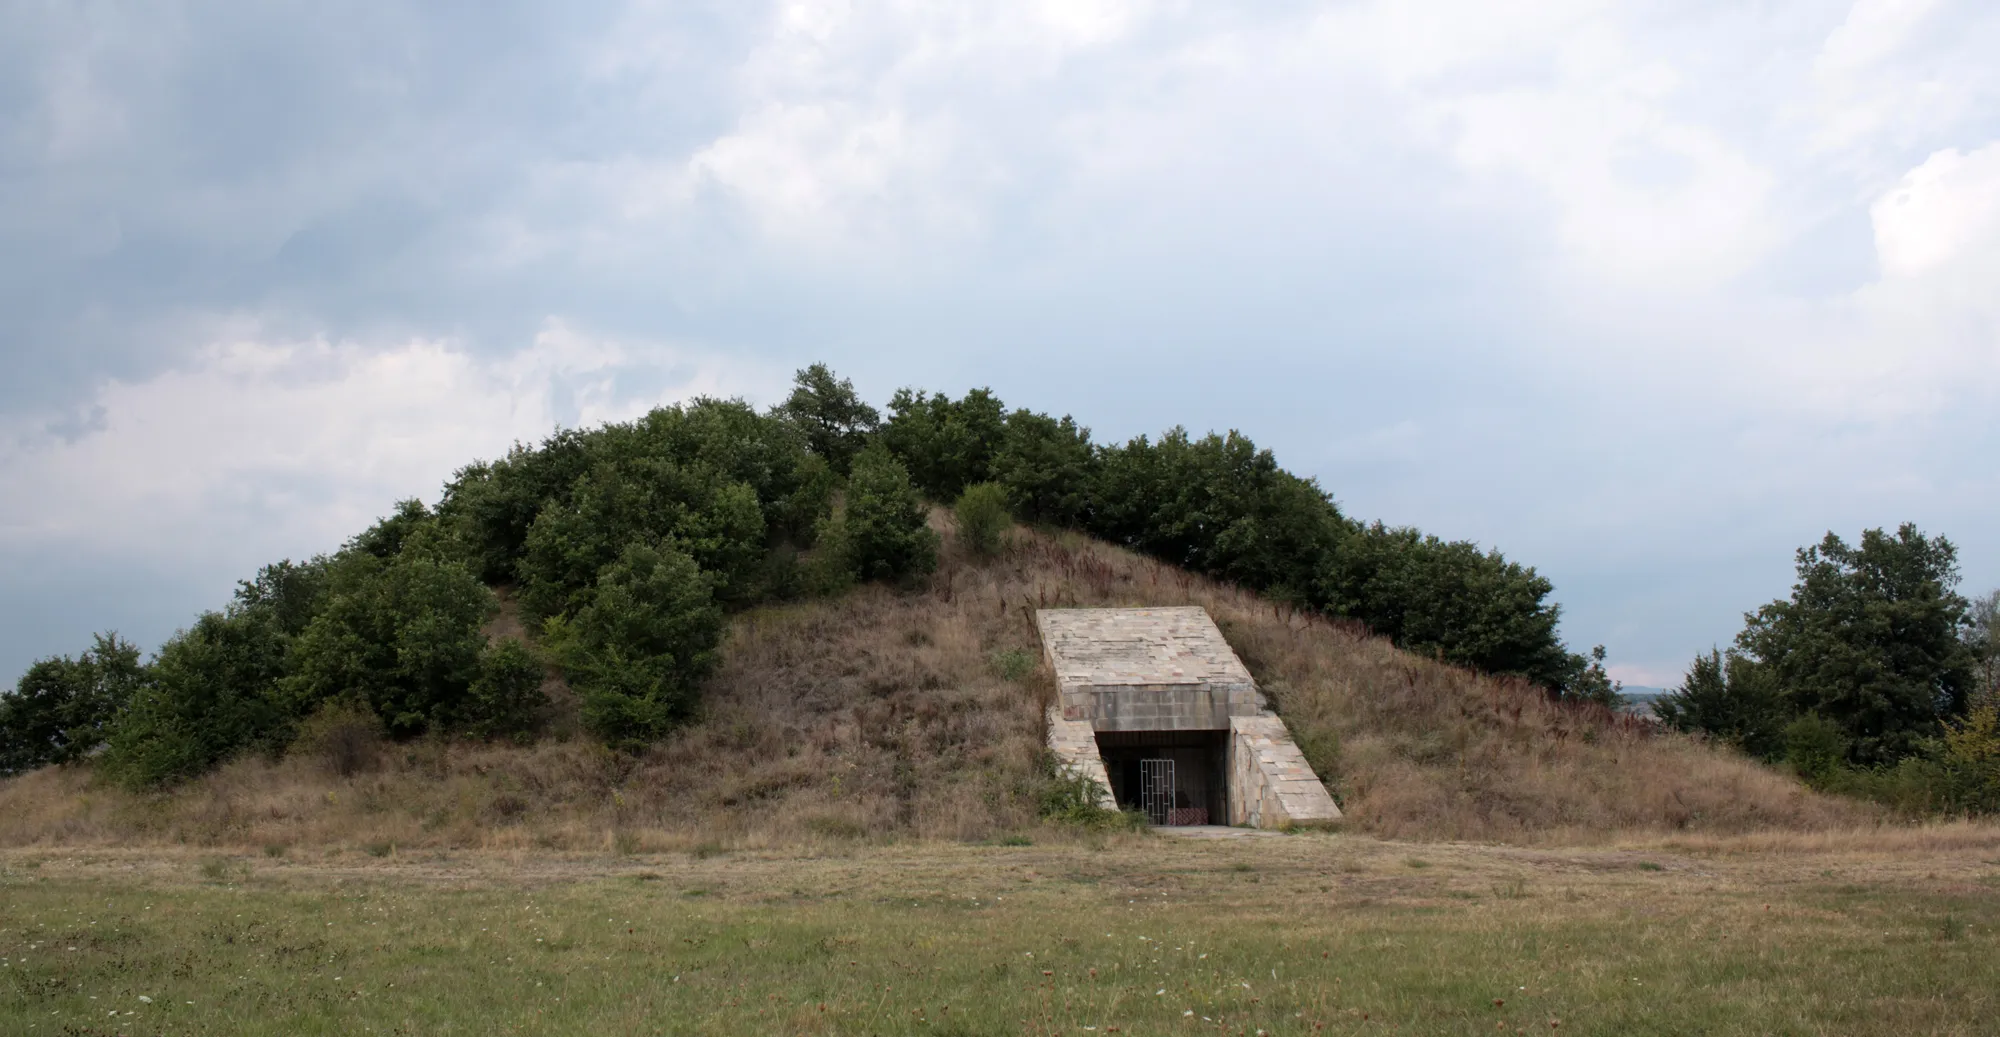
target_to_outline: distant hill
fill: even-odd
[[[1646,686],[1625,685],[1620,690],[1622,700],[1618,708],[1620,712],[1635,716],[1652,717],[1653,707],[1656,701],[1669,693],[1670,689]]]

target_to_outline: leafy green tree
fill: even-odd
[[[386,562],[367,554],[348,554],[336,567],[325,606],[291,646],[288,674],[281,680],[288,715],[300,718],[336,696],[364,701],[398,737],[453,726],[470,683],[478,676],[485,640],[479,628],[497,607],[491,592],[462,564],[407,551]]]
[[[2000,813],[2000,698],[1986,697],[1977,702],[1962,719],[1948,723],[1942,746],[1942,767],[1947,785],[1947,806],[1953,809],[1982,814]]]
[[[397,503],[395,511],[390,515],[378,521],[349,542],[348,549],[368,554],[379,559],[393,558],[402,551],[406,540],[418,530],[432,523],[433,515],[420,500],[407,499]]]
[[[19,773],[50,764],[71,763],[82,759],[104,745],[111,722],[147,677],[137,648],[114,633],[95,634],[93,646],[74,658],[54,657],[37,661],[22,676],[11,694],[0,694],[0,775]]]
[[[1560,694],[1589,663],[1566,649],[1557,635],[1560,607],[1546,600],[1553,586],[1532,569],[1508,561],[1497,551],[1483,551],[1469,542],[1448,542],[1410,528],[1390,528],[1376,522],[1344,537],[1322,577],[1319,595],[1331,611],[1355,618],[1404,647],[1485,672],[1520,676]]]
[[[861,451],[880,423],[880,413],[859,398],[850,380],[837,378],[824,363],[816,363],[795,373],[793,392],[775,411],[803,431],[810,450],[828,464],[832,471],[844,476],[849,472],[853,458]]]
[[[503,460],[463,468],[447,489],[437,514],[450,536],[486,582],[540,580],[549,594],[537,594],[539,607],[563,612],[582,603],[569,600],[629,541],[673,533],[687,538],[698,559],[729,579],[723,595],[742,600],[754,596],[759,557],[744,565],[704,555],[694,539],[710,534],[699,527],[714,507],[737,507],[736,484],[748,485],[760,511],[749,556],[783,541],[804,548],[829,508],[836,478],[825,460],[808,451],[808,434],[780,411],[762,416],[743,401],[702,398],[683,406],[658,408],[635,422],[611,424],[589,431],[561,430],[536,448],[518,447]],[[572,527],[530,543],[535,527],[553,510]],[[735,553],[739,538],[733,537],[726,551]]]
[[[959,537],[976,556],[991,557],[999,553],[1012,520],[1006,511],[1006,492],[996,483],[979,483],[967,488],[957,501],[954,510]]]
[[[712,602],[711,582],[691,558],[669,546],[632,544],[599,576],[597,595],[571,618],[555,617],[546,624],[546,644],[581,694],[585,723],[613,746],[632,748],[655,741],[694,715],[700,682],[713,668],[722,630],[722,611]]]
[[[1797,553],[1797,578],[1791,598],[1770,603],[1748,617],[1737,646],[1767,668],[1792,715],[1816,714],[1844,731],[1851,763],[1867,765],[1890,763],[1918,751],[1925,740],[1940,736],[1944,720],[1963,715],[1975,684],[1975,657],[1962,636],[1969,604],[1954,591],[1958,581],[1955,547],[1943,537],[1927,537],[1906,523],[1892,536],[1879,529],[1865,531],[1858,545],[1850,545],[1834,534]]]
[[[114,721],[100,765],[107,775],[131,787],[150,787],[197,775],[241,750],[277,750],[288,740],[292,714],[277,692],[277,682],[284,672],[287,639],[270,610],[235,607],[227,612],[207,612],[191,627],[170,638],[151,664],[149,679],[141,684]]]
[[[935,570],[938,536],[928,528],[926,508],[903,465],[885,449],[873,445],[856,457],[847,492],[843,522],[846,562],[861,580],[905,581]]]
[[[1559,690],[1559,697],[1568,701],[1589,703],[1615,709],[1622,701],[1622,683],[1612,679],[1605,668],[1606,650],[1602,644],[1593,647],[1588,657],[1575,656],[1577,664],[1572,675]]]
[[[1784,727],[1792,718],[1767,673],[1753,661],[1737,653],[1713,650],[1706,655],[1696,657],[1681,684],[1655,703],[1655,714],[1669,727],[1688,733],[1704,733],[1727,742],[1754,756],[1774,761],[1784,750]]]
[[[1008,415],[1001,447],[989,466],[992,479],[1005,487],[1013,512],[1023,520],[1073,528],[1090,528],[1099,472],[1099,458],[1088,429],[1080,427],[1067,415],[1060,419],[1025,410],[1017,410]]]
[[[969,485],[990,480],[992,462],[1001,449],[1007,424],[1004,406],[987,388],[972,389],[960,400],[906,388],[897,391],[890,403],[890,416],[881,429],[880,440],[905,466],[914,485],[925,495],[937,501],[952,501]]]
[[[477,673],[458,712],[457,725],[470,733],[483,738],[510,737],[523,740],[540,728],[546,698],[541,690],[545,675],[544,665],[534,652],[519,639],[510,637],[495,641],[481,654]]]
[[[324,604],[332,560],[322,555],[302,563],[286,560],[263,567],[253,580],[239,582],[235,600],[235,608],[268,613],[276,629],[286,636],[295,636],[304,630]]]
[[[534,447],[517,443],[504,459],[476,462],[460,470],[447,486],[437,513],[458,539],[466,544],[476,570],[485,582],[500,583],[515,579],[515,564],[522,555],[533,523],[548,501],[563,499],[593,464],[593,435],[577,429],[562,429]]]

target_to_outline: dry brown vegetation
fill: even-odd
[[[842,597],[746,612],[733,620],[720,669],[705,690],[706,718],[638,758],[620,756],[573,735],[526,747],[433,742],[379,746],[357,767],[336,768],[313,754],[241,759],[169,793],[139,797],[94,783],[86,770],[50,769],[0,783],[0,845],[178,843],[276,847],[296,844],[596,848],[624,852],[780,845],[903,837],[976,839],[1031,826],[1048,677],[1039,665],[1031,612],[1041,606],[1203,605],[1212,613],[1340,799],[1352,826],[1392,838],[1577,844],[1662,835],[1715,839],[1755,832],[1818,833],[1878,826],[1874,810],[1810,792],[1794,780],[1723,750],[1651,731],[1600,709],[1558,706],[1521,681],[1487,678],[1404,653],[1352,626],[1302,614],[1086,538],[1017,530],[1000,559],[976,564],[948,540],[941,570],[916,591],[864,587]]]

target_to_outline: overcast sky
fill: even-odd
[[[1553,579],[1572,647],[1603,643],[1628,683],[1673,684],[1694,654],[1734,636],[1744,611],[1787,592],[1796,546],[1909,520],[1959,543],[1968,593],[2000,582],[2000,6],[1984,0],[1720,3],[1134,3],[1087,0],[939,3],[96,2],[0,0],[0,672],[85,646],[91,631],[114,627],[150,649],[266,561],[331,549],[406,495],[432,500],[454,468],[561,425],[590,424],[703,392],[774,402],[797,367],[824,359],[879,403],[898,387],[991,387],[1010,404],[1074,415],[1107,441],[1171,426],[1241,430],[1331,491],[1348,513],[1496,546]]]

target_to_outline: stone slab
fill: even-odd
[[[1138,609],[1043,609],[1035,618],[1046,656],[1056,675],[1063,718],[1090,722],[1099,730],[1226,730],[1230,716],[1258,714],[1266,705],[1253,680],[1204,609],[1196,606]]]
[[[1095,730],[1090,723],[1064,719],[1059,710],[1052,707],[1047,714],[1049,729],[1049,747],[1056,757],[1058,766],[1073,774],[1095,781],[1099,790],[1099,806],[1116,811],[1117,805],[1111,791],[1110,781],[1098,747]]]
[[[1227,753],[1229,822],[1260,828],[1287,828],[1303,824],[1324,824],[1340,820],[1341,812],[1303,757],[1280,718],[1270,714],[1231,718]]]

